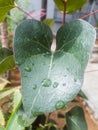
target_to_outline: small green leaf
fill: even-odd
[[[4,116],[1,110],[0,111],[0,126],[4,127],[3,126],[5,125],[5,121]]]
[[[0,77],[0,91],[2,91],[8,83],[9,85],[10,83],[10,82]]]
[[[96,37],[96,32],[94,28],[88,23],[86,21],[80,20],[76,20],[69,23],[67,23],[60,28],[57,33],[56,40],[56,48],[55,52],[51,51],[51,47],[53,38],[52,32],[49,27],[45,24],[41,22],[34,20],[24,20],[17,28],[15,34],[14,44],[14,48],[15,58],[21,72],[22,78],[22,97],[23,105],[24,109],[27,114],[28,118],[37,116],[47,112],[51,112],[55,110],[62,109],[64,109],[69,102],[74,99],[75,96],[77,95],[81,88],[83,82],[84,72],[85,69],[89,59]]]
[[[66,118],[67,126],[68,130],[88,130],[85,118],[84,113],[81,107],[75,106],[77,107],[72,108],[71,111],[70,111],[66,114]]]
[[[67,0],[66,7],[66,13],[71,13],[81,8],[86,2],[86,0],[80,0],[82,1],[76,0]],[[59,10],[63,12],[64,10],[64,5],[62,1],[64,0],[54,0],[55,3]]]
[[[54,26],[54,19],[45,19],[43,22],[51,28]]]
[[[0,22],[2,22],[6,16],[9,11],[16,6],[14,6],[14,1],[16,0],[0,0]]]
[[[0,64],[2,61],[3,60],[7,57],[13,54],[14,53],[10,50],[6,48],[0,48]]]
[[[14,97],[14,108],[12,113],[7,123],[6,130],[25,130],[25,128],[23,126],[19,125],[18,120],[18,116],[17,112],[20,106],[21,102],[21,95],[18,89],[16,92],[15,90]]]
[[[80,90],[79,94],[78,92],[78,96],[79,96],[87,100],[89,99],[87,97],[82,90]]]
[[[9,70],[13,69],[15,67],[15,63],[13,55],[11,55],[5,58],[5,59],[0,62],[0,74],[4,73]]]

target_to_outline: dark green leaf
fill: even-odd
[[[80,0],[67,0],[66,9],[66,13],[71,13],[79,9],[85,4],[86,0],[78,1]],[[55,3],[59,10],[63,12],[64,10],[64,5],[62,1],[64,0],[54,0]]]
[[[49,26],[51,29],[54,25],[54,19],[45,19],[43,22]]]
[[[79,96],[87,100],[89,99],[87,97],[82,90],[80,90],[78,94],[78,96]]]
[[[1,63],[0,61],[0,74],[4,73],[9,70],[13,69],[15,67],[15,63],[13,55],[11,55],[9,56],[3,60],[2,61]]]
[[[0,22],[2,22],[9,11],[13,8],[14,8],[14,1],[16,0],[0,0]]]
[[[67,126],[64,126],[63,130],[68,130]]]
[[[7,57],[13,54],[14,53],[10,50],[6,48],[1,48],[0,51],[0,63]]]
[[[14,50],[16,62],[18,63],[21,72],[22,78],[22,98],[24,109],[29,117],[37,116],[44,113],[49,112],[56,110],[65,108],[65,107],[70,101],[74,99],[74,98],[80,90],[81,86],[82,86],[83,78],[84,71],[88,61],[93,45],[95,41],[96,35],[95,29],[88,23],[82,20],[76,20],[70,23],[68,23],[63,26],[58,30],[56,38],[57,40],[57,48],[55,52],[51,52],[52,37],[52,33],[48,26],[45,24],[41,22],[34,20],[25,20],[18,26],[15,33],[14,46]]]
[[[66,118],[67,126],[68,130],[88,130],[85,118],[84,113],[81,107],[75,106],[77,107],[72,108],[71,111],[70,111],[66,114]]]

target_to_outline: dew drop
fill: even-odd
[[[57,88],[59,84],[58,82],[54,82],[53,85],[54,88]]]
[[[25,67],[25,71],[30,72],[31,72],[31,68],[29,67]]]
[[[63,83],[63,86],[66,86],[66,83]]]
[[[36,84],[31,87],[35,90],[36,88],[37,90],[37,85]]]
[[[56,103],[55,107],[56,109],[57,110],[65,108],[65,104],[64,101],[60,100]]]
[[[50,87],[52,83],[50,79],[47,78],[42,81],[42,86],[45,87]]]

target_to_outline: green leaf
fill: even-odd
[[[81,8],[86,2],[86,0],[78,1],[80,0],[67,0],[66,7],[66,13],[71,13]],[[64,0],[54,0],[54,1],[56,5],[60,11],[64,11],[64,5],[62,1]]]
[[[1,48],[0,51],[0,74],[1,74],[11,69],[13,69],[14,66],[15,68],[15,62],[12,54],[14,53],[10,50],[6,48]]]
[[[21,126],[26,127],[30,126],[30,124],[31,124],[35,121],[36,117],[31,117],[33,116],[29,117],[28,116],[26,112],[27,111],[24,111],[22,103],[17,113],[18,115],[18,122]]]
[[[14,94],[14,108],[10,118],[9,119],[7,123],[6,129],[4,130],[25,130],[25,128],[23,126],[19,125],[18,120],[18,116],[17,112],[20,106],[21,102],[21,95],[19,91],[17,90]]]
[[[2,91],[8,83],[9,85],[10,83],[10,82],[0,77],[0,91]]]
[[[2,61],[3,60],[7,57],[13,54],[14,53],[10,50],[6,48],[0,48],[0,64]]]
[[[14,91],[18,89],[14,88],[7,88],[9,89],[4,89],[1,91],[0,92],[0,100],[13,93],[14,92],[16,92]]]
[[[41,22],[34,20],[24,20],[17,28],[15,34],[14,44],[14,48],[15,58],[21,72],[22,78],[22,98],[24,110],[27,113],[28,117],[35,117],[41,114],[48,112],[52,112],[52,111],[65,108],[68,103],[78,94],[82,85],[84,71],[88,61],[93,45],[95,41],[96,35],[95,29],[88,23],[82,20],[76,20],[72,22],[66,24],[59,29],[56,36],[57,44],[56,51],[51,51],[52,37],[52,33],[49,27],[45,24]]]
[[[3,128],[4,124],[5,126],[5,121],[4,116],[1,110],[0,111],[0,124],[1,128],[0,129]]]
[[[11,55],[5,58],[5,59],[0,62],[0,74],[2,74],[9,70],[13,69],[15,67],[15,63],[13,55]]]
[[[45,19],[43,22],[51,28],[54,26],[54,19]]]
[[[16,6],[14,6],[14,1],[16,0],[0,0],[0,22],[2,22],[6,16],[9,11]]]
[[[85,118],[84,113],[81,107],[75,106],[77,107],[72,108],[71,111],[70,111],[66,114],[66,118],[67,126],[68,130],[88,130]]]
[[[1,126],[0,125],[0,130],[4,130],[5,129]]]
[[[79,96],[87,100],[89,99],[87,97],[82,90],[80,90],[78,94],[78,96]]]

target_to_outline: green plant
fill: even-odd
[[[54,123],[49,122],[49,118],[50,114],[45,118],[41,116],[43,122],[41,124],[37,122],[37,127],[35,127],[35,121],[38,116],[50,112],[61,109],[66,109],[67,105],[72,101],[75,102],[74,98],[80,91],[83,80],[84,71],[86,66],[96,37],[95,38],[96,33],[94,28],[90,24],[83,20],[75,20],[69,23],[65,24],[65,19],[66,13],[69,13],[75,11],[81,7],[86,1],[79,2],[79,6],[77,6],[78,0],[74,1],[76,2],[75,4],[73,0],[54,0],[60,11],[63,11],[63,19],[62,23],[64,24],[57,32],[56,39],[56,49],[52,48],[53,35],[51,30],[46,23],[53,23],[53,21],[50,22],[46,21],[42,22],[35,20],[26,20],[20,23],[17,28],[15,33],[14,42],[14,54],[15,60],[14,62],[13,56],[11,51],[7,49],[1,48],[0,53],[1,51],[0,64],[0,73],[3,73],[15,66],[15,61],[18,66],[20,70],[22,77],[22,104],[21,101],[21,94],[15,90],[14,96],[15,96],[14,100],[14,104],[13,111],[7,123],[6,128],[1,129],[10,130],[14,129],[19,130],[24,130],[28,129],[29,130],[33,129],[38,130],[59,130]],[[81,130],[82,126],[84,130],[87,130],[87,125],[86,125],[82,108],[78,107],[74,107],[63,117],[66,118],[67,124],[64,128],[64,130]],[[5,1],[1,0],[0,3],[0,12],[1,17],[0,22],[4,19],[5,14],[7,14],[10,9],[15,7],[27,14],[29,14],[15,4],[14,5],[14,1],[8,0]],[[13,58],[9,60],[11,61],[8,61],[9,56]],[[84,96],[83,93],[80,93],[81,96]],[[8,63],[12,63],[9,66]]]

